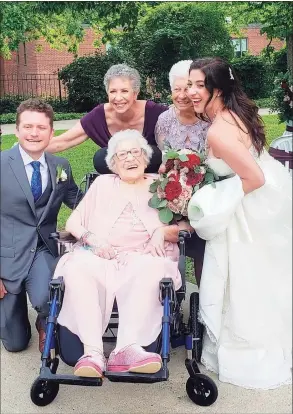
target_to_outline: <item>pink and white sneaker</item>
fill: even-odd
[[[139,345],[134,344],[126,347],[122,349],[117,353],[112,352],[109,357],[108,361],[107,370],[110,372],[124,372],[145,373],[150,374],[158,372],[161,368],[162,364],[161,356],[159,354],[147,352]]]
[[[77,362],[74,368],[74,375],[76,376],[87,377],[103,377],[103,373],[105,370],[105,360],[104,355],[96,353],[91,355],[87,354],[83,355]]]

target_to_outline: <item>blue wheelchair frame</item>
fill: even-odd
[[[188,325],[184,324],[180,312],[180,305],[186,294],[186,285],[185,281],[186,265],[185,244],[190,235],[188,231],[179,231],[179,249],[180,253],[178,265],[182,280],[182,287],[176,292],[171,278],[163,278],[160,282],[160,298],[163,308],[161,340],[161,347],[162,367],[159,372],[152,374],[121,372],[105,372],[103,376],[114,382],[151,383],[169,380],[168,363],[170,359],[170,345],[174,348],[185,345],[187,356],[185,363],[189,376],[186,385],[186,390],[189,397],[196,405],[209,406],[216,401],[218,394],[217,388],[213,380],[200,372],[197,363],[200,359],[198,348],[201,344],[200,325],[197,320],[198,302],[198,293],[194,293],[190,296],[193,300]],[[80,377],[72,375],[57,374],[59,360],[55,354],[58,350],[57,337],[57,319],[62,303],[65,288],[63,278],[59,277],[50,281],[49,314],[47,319],[46,338],[44,349],[41,359],[41,366],[39,375],[31,387],[31,398],[34,404],[41,406],[46,406],[54,400],[59,391],[59,384],[91,386],[101,386],[103,381],[99,378]],[[87,189],[90,184],[91,174],[87,174],[86,179]],[[58,239],[58,233],[54,233],[51,237]]]

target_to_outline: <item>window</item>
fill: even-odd
[[[240,57],[246,54],[248,50],[248,45],[247,38],[240,38],[236,39],[232,39],[232,43],[234,47],[236,57]]]

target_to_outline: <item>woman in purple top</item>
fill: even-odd
[[[100,104],[89,113],[84,116],[75,126],[59,136],[53,137],[46,151],[53,153],[63,151],[72,147],[79,145],[89,137],[100,147],[106,147],[111,136],[115,133],[121,130],[132,129],[138,130],[147,140],[150,145],[156,145],[154,132],[156,123],[160,114],[168,109],[168,107],[151,101],[139,100],[137,98],[140,88],[140,77],[137,70],[124,64],[118,64],[109,68],[104,78],[104,83],[108,96],[109,102],[105,104]]]

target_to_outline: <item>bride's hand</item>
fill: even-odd
[[[165,257],[164,240],[165,242],[164,227],[160,227],[155,230],[144,251],[144,255],[149,253],[153,256],[158,256]]]

